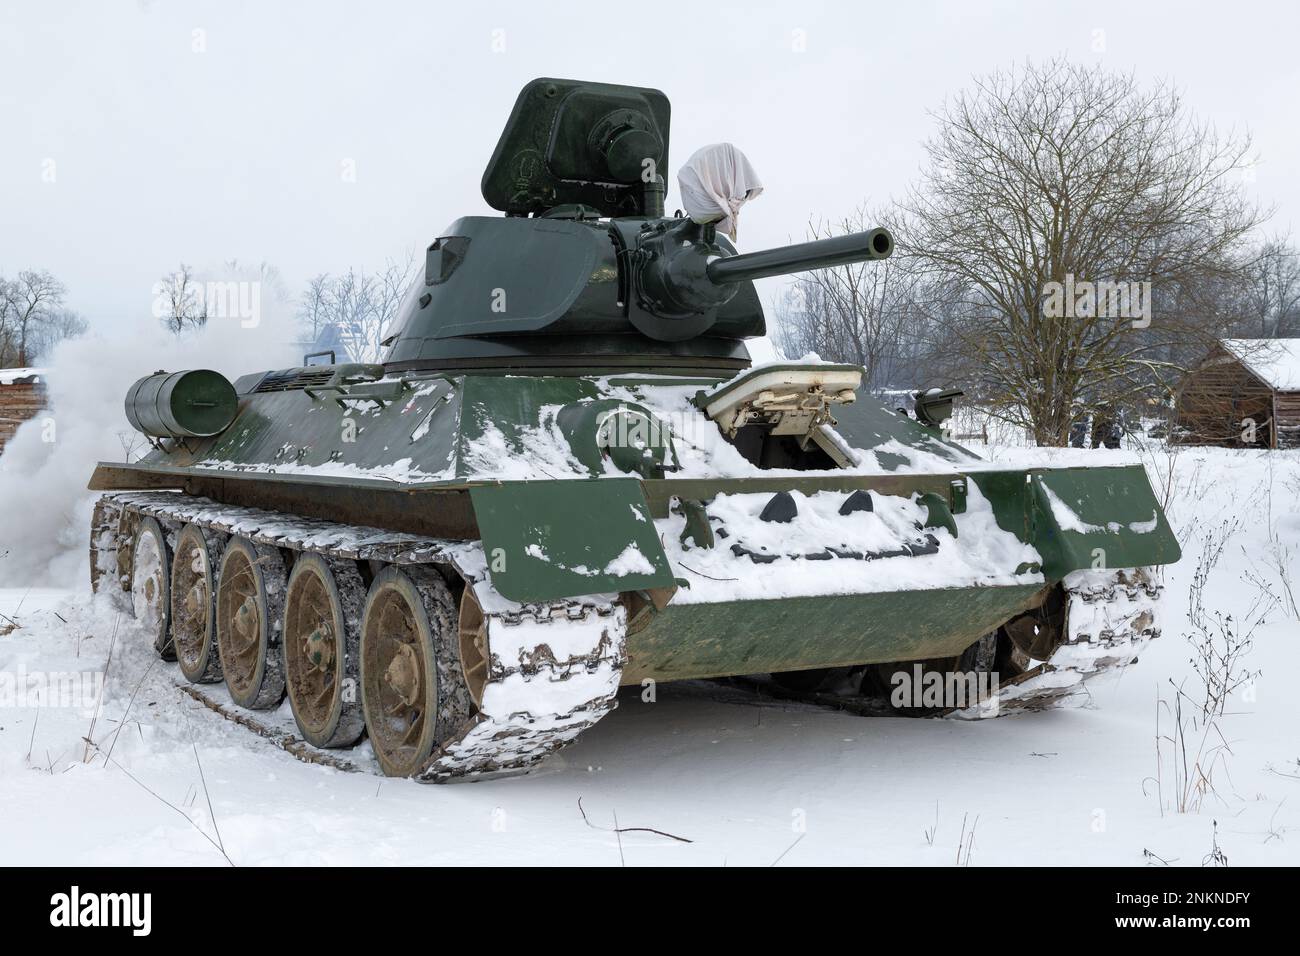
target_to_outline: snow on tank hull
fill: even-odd
[[[1019,471],[993,468],[919,423],[866,398],[836,408],[834,432],[856,461],[847,467],[766,469],[746,459],[701,409],[699,396],[728,380],[719,375],[589,374],[412,374],[375,379],[374,371],[346,370],[335,387],[323,385],[337,369],[321,367],[249,376],[239,382],[239,416],[221,435],[160,448],[135,465],[101,465],[91,486],[102,490],[175,487],[212,500],[450,540],[482,540],[492,585],[506,600],[536,604],[595,594],[622,594],[630,612],[623,683],[829,668],[955,657],[979,638],[1038,606],[1063,578],[1080,569],[1142,567],[1177,560],[1177,546],[1140,466]],[[763,506],[779,493],[788,493],[797,513],[789,521],[762,521]],[[615,459],[620,438],[635,444],[650,467],[620,471]],[[838,513],[855,490],[867,493],[872,511]],[[682,536],[702,522],[710,526],[712,546]],[[642,449],[660,443],[660,461]]]

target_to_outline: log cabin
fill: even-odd
[[[1173,443],[1235,447],[1300,448],[1300,339],[1220,339],[1201,362],[1187,373],[1178,391],[1174,426],[1170,439]]]
[[[46,394],[44,382],[45,373],[43,369],[27,368],[0,368],[0,454],[3,454],[4,447],[23,423],[33,418],[46,407]]]

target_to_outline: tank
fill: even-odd
[[[325,364],[251,372],[224,389],[211,372],[146,376],[127,401],[153,449],[138,461],[100,463],[89,484],[100,496],[91,527],[91,584],[128,606],[189,693],[302,758],[435,782],[528,769],[616,709],[619,687],[705,679],[861,712],[984,717],[1047,706],[1076,696],[1088,679],[1127,666],[1158,632],[1154,567],[1177,560],[1180,550],[1141,466],[1010,469],[981,460],[943,431],[959,389],[918,392],[913,413],[887,407],[865,393],[861,367],[811,361],[752,364],[745,342],[767,331],[754,279],[891,256],[894,239],[883,229],[742,255],[709,217],[665,216],[663,174],[669,163],[669,101],[659,90],[541,78],[521,92],[483,176],[482,196],[501,215],[461,217],[431,242],[381,364]],[[375,760],[348,751],[368,735]],[[278,715],[287,695],[294,724]]]

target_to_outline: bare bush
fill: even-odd
[[[1198,813],[1208,797],[1219,798],[1215,784],[1215,773],[1226,768],[1226,760],[1232,751],[1215,718],[1203,716],[1201,705],[1171,680],[1172,694],[1168,700],[1161,696],[1157,701],[1156,724],[1156,746],[1157,768],[1153,779],[1160,811],[1163,816],[1167,805],[1179,813]]]
[[[1225,867],[1229,865],[1227,856],[1219,845],[1218,839],[1217,820],[1212,822],[1212,844],[1211,849],[1202,859],[1202,867]]]
[[[1205,722],[1223,715],[1227,699],[1239,688],[1258,678],[1260,672],[1248,669],[1243,663],[1253,647],[1254,634],[1272,609],[1273,602],[1269,595],[1259,592],[1244,616],[1239,621],[1231,614],[1207,609],[1205,605],[1206,586],[1230,539],[1238,529],[1239,519],[1232,519],[1207,533],[1189,590],[1188,617],[1192,630],[1186,637],[1192,650],[1191,662],[1201,685],[1200,718]]]
[[[1198,813],[1208,798],[1219,799],[1215,781],[1216,772],[1224,772],[1232,750],[1218,722],[1225,716],[1227,701],[1233,693],[1257,679],[1261,673],[1246,666],[1257,628],[1263,624],[1276,603],[1265,595],[1258,595],[1241,619],[1206,607],[1207,586],[1241,521],[1236,517],[1206,532],[1188,593],[1188,615],[1191,631],[1185,635],[1191,650],[1190,661],[1198,684],[1195,695],[1186,691],[1187,681],[1176,684],[1170,679],[1171,696],[1156,699],[1156,774],[1147,782],[1153,782],[1162,815],[1167,806],[1180,813]]]

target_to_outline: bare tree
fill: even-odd
[[[186,332],[203,327],[208,321],[207,301],[201,283],[196,280],[190,266],[181,263],[178,270],[163,277],[155,286],[155,314],[166,328],[178,337]]]
[[[793,356],[814,352],[825,359],[862,365],[866,371],[865,381],[869,387],[880,388],[894,383],[904,363],[905,329],[914,316],[913,298],[916,288],[916,274],[903,256],[886,260],[852,264],[806,273],[795,279],[777,307],[777,341],[784,353]],[[808,230],[810,240],[863,231],[880,225],[886,218],[885,213],[860,207],[838,222],[810,222]]]
[[[335,326],[339,338],[347,347],[353,361],[378,362],[382,356],[385,339],[391,334],[406,292],[415,274],[416,257],[412,251],[401,264],[390,259],[383,270],[373,274],[354,268],[335,276],[323,273],[310,280],[300,303],[298,315],[303,337],[314,343],[326,328]]]
[[[11,281],[0,279],[0,367],[13,363],[20,367],[30,365],[36,350],[33,346],[42,340],[42,329],[53,320],[54,316],[63,311],[63,300],[66,290],[61,282],[46,270],[23,270]]]
[[[309,279],[306,290],[300,298],[297,319],[304,339],[309,343],[315,343],[330,319],[328,304],[332,279],[328,273],[321,273]]]
[[[1223,135],[1190,117],[1176,92],[1165,87],[1143,90],[1133,78],[1053,60],[987,76],[938,111],[938,133],[926,144],[928,162],[919,186],[911,191],[897,239],[921,266],[944,314],[931,316],[937,353],[958,358],[975,380],[963,383],[995,403],[1009,421],[1029,428],[1038,444],[1063,445],[1079,412],[1139,400],[1172,378],[1238,320],[1236,314],[1182,315],[1170,306],[1207,282],[1239,274],[1246,238],[1263,217],[1240,188],[1250,149],[1249,139]]]
[[[341,336],[348,344],[354,361],[366,361],[368,357],[365,344],[369,336],[367,330],[374,308],[373,304],[375,280],[362,271],[350,268],[347,272],[335,278],[331,286],[327,307],[332,321],[338,328]]]
[[[13,340],[13,333],[10,327],[10,317],[14,307],[15,288],[12,283],[0,275],[0,367],[9,367],[12,360],[11,355],[16,352]]]
[[[43,320],[34,330],[29,339],[29,359],[33,362],[44,360],[58,343],[64,340],[79,337],[87,331],[88,323],[81,315],[70,309],[61,306],[50,310]]]
[[[1265,338],[1300,334],[1300,255],[1289,242],[1281,238],[1273,238],[1263,242],[1244,270],[1245,306],[1250,322],[1246,330],[1247,335]]]
[[[384,268],[377,276],[373,296],[373,315],[367,340],[368,361],[380,361],[386,339],[395,331],[394,326],[399,317],[399,309],[415,274],[416,258],[412,249],[402,263],[389,259]]]

